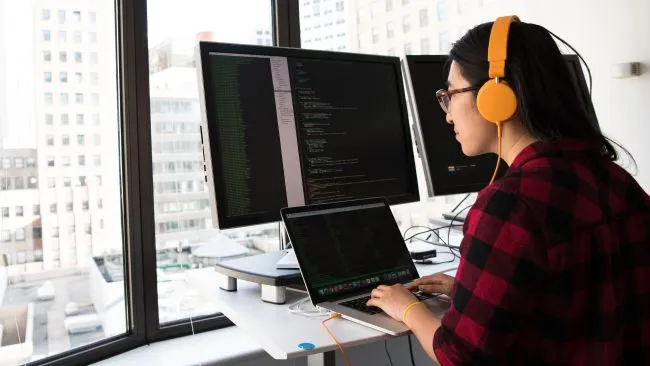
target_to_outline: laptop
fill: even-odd
[[[381,284],[390,285],[400,283],[404,284],[419,278],[419,275],[388,204],[384,198],[367,199],[287,208],[281,209],[281,216],[294,249],[301,273],[312,304],[317,307],[339,313],[345,318],[392,335],[402,335],[410,330],[401,322],[394,320],[378,308],[366,306],[371,291]],[[417,293],[418,299],[425,300],[433,296]]]

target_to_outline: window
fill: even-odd
[[[11,159],[6,157],[4,158],[2,158],[2,168],[5,169],[10,169],[11,167]]]
[[[11,240],[11,232],[8,230],[0,230],[0,241],[5,242],[10,242]]]
[[[423,28],[428,26],[429,24],[428,13],[428,9],[424,8],[425,9],[420,9],[419,14],[419,19],[420,27]]]
[[[410,17],[409,15],[405,15],[402,19],[403,29],[403,33],[409,33],[411,30]]]
[[[393,1],[391,0],[385,0],[385,11],[387,12],[391,12],[393,8]]]
[[[66,11],[64,10],[59,10],[58,13],[58,20],[59,24],[64,24],[66,21]]]
[[[42,9],[41,14],[41,20],[45,21],[49,21],[51,18],[51,13],[50,9]]]
[[[69,167],[71,164],[71,160],[69,156],[66,156],[62,157],[62,165],[65,167]]]
[[[51,83],[52,81],[52,73],[50,72],[44,72],[44,82],[47,83]]]
[[[82,63],[82,53],[80,52],[74,52],[74,59],[75,63]]]
[[[60,96],[60,104],[62,105],[66,105],[70,102],[69,101],[68,93],[61,93]]]
[[[67,83],[68,81],[68,77],[67,72],[60,72],[59,75],[59,81],[62,83]]]
[[[54,121],[54,118],[52,114],[46,114],[45,117],[45,124],[49,125],[53,125]]]
[[[344,1],[337,1],[336,6],[336,11],[340,11],[338,12],[344,11]]]
[[[82,187],[87,186],[86,176],[79,176],[78,179],[78,186]]]
[[[81,43],[82,43],[82,32],[80,31],[75,31],[74,34],[74,42],[78,44]]]
[[[42,53],[43,57],[43,61],[48,63],[51,62],[51,51],[43,51]]]
[[[28,177],[28,184],[27,188],[30,189],[34,189],[38,188],[38,178],[33,176],[29,176],[31,177]]]
[[[447,53],[450,49],[450,37],[448,32],[440,32],[439,35],[439,51]]]
[[[438,0],[437,6],[438,20],[440,21],[444,21],[449,19],[453,14],[453,8],[452,8],[454,4],[449,0]]]
[[[17,228],[15,232],[15,240],[18,241],[25,241],[25,229],[23,228]],[[24,258],[23,261],[24,263]]]
[[[49,30],[43,30],[42,33],[42,39],[47,42],[51,41],[51,34]]]
[[[396,56],[396,53],[395,48],[389,48],[387,54],[390,56]]]
[[[78,134],[77,137],[77,145],[82,146],[86,145],[85,144],[85,136],[81,134]]]
[[[32,157],[28,157],[26,160],[26,164],[27,168],[35,168],[36,166],[36,158]]]
[[[66,202],[66,212],[72,212],[73,210],[73,204],[72,202],[68,202],[67,204]]]
[[[9,207],[2,207],[1,210],[3,219],[4,218],[9,218],[10,216],[10,212]]]
[[[65,146],[69,146],[70,142],[70,138],[69,135],[66,134],[62,136],[62,145]]]
[[[84,211],[88,211],[89,209],[89,202],[90,201],[86,200],[82,202],[82,210]]]
[[[59,54],[59,61],[62,63],[66,63],[67,61],[67,55],[66,51],[60,51]]]
[[[52,238],[58,238],[59,236],[59,227],[57,226],[53,226],[52,229],[51,234]]]
[[[392,39],[394,36],[395,31],[394,28],[394,23],[392,22],[388,22],[386,25],[386,34],[388,39]]]
[[[89,14],[89,19],[91,23],[95,23],[97,22],[97,18],[96,13],[95,11],[90,11]]]
[[[57,211],[57,204],[53,203],[55,204],[50,204],[49,208],[49,212],[53,214],[55,214]]]
[[[49,92],[48,92],[44,94],[44,100],[45,104],[51,105],[53,102],[53,94]]]
[[[39,216],[40,214],[40,205],[36,204],[37,205],[33,205],[33,211],[32,211],[34,216]]]
[[[42,239],[42,228],[38,227],[33,227],[32,230],[32,235],[33,239],[37,240]],[[37,261],[42,261],[42,251],[39,257],[35,252],[35,259]],[[37,257],[41,259],[36,259]]]
[[[16,206],[15,209],[15,216],[18,217],[23,217],[24,215],[23,206]]]
[[[404,46],[404,54],[407,55],[411,55],[412,53],[412,47],[411,43],[405,43]]]
[[[90,223],[86,223],[84,226],[84,233],[87,234],[92,234],[92,228]]]
[[[93,155],[93,163],[95,167],[97,167],[101,166],[101,156],[99,155]]]
[[[378,44],[379,42],[379,34],[377,29],[375,28],[373,28],[372,31],[372,43],[374,44]]]
[[[85,166],[85,155],[79,155],[78,158],[78,165],[81,166]]]
[[[14,161],[14,164],[15,168],[24,168],[25,166],[25,162],[24,158],[20,157],[16,157]]]
[[[84,123],[84,115],[82,114],[76,114],[76,124],[79,125],[83,125]]]
[[[78,84],[82,84],[83,82],[83,74],[80,72],[75,72],[75,82]]]
[[[54,136],[52,135],[47,135],[46,138],[46,142],[47,146],[54,146]]]
[[[25,182],[24,177],[20,176],[22,177],[15,177],[14,180],[14,189],[18,190],[25,189]]]
[[[73,11],[73,18],[74,22],[79,23],[81,22],[81,12],[79,11]]]
[[[65,31],[59,31],[58,34],[59,42],[62,43],[66,43],[67,41],[67,32]]]
[[[68,125],[69,123],[69,115],[67,114],[61,114],[60,117],[60,121],[62,125]]]
[[[75,93],[75,101],[77,105],[82,105],[84,102],[84,98],[83,93]]]
[[[429,38],[422,38],[420,42],[421,54],[429,54],[430,52],[430,45]]]
[[[71,178],[69,177],[63,177],[63,187],[71,187]]]

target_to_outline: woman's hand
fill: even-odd
[[[415,291],[419,290],[426,293],[433,294],[440,293],[445,295],[451,297],[452,292],[455,281],[454,277],[444,274],[438,274],[427,276],[422,277],[408,284],[406,288],[411,291]]]
[[[397,284],[392,286],[381,285],[379,286],[371,292],[371,299],[367,302],[367,306],[373,306],[378,307],[395,320],[402,321],[402,315],[407,306],[418,300],[407,288],[400,284]]]

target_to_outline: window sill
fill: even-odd
[[[199,334],[162,341],[143,346],[130,351],[93,364],[97,366],[120,366],[191,365],[223,365],[242,364],[248,361],[269,357],[257,343],[236,326],[205,332]]]

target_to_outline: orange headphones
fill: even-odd
[[[501,139],[502,135],[501,124],[513,117],[517,109],[517,100],[514,92],[507,82],[501,79],[505,78],[508,36],[511,23],[520,21],[518,16],[508,16],[500,17],[494,22],[491,30],[488,49],[489,79],[480,89],[477,96],[477,107],[479,112],[486,120],[496,124],[498,133],[498,155],[497,164],[493,175],[490,184],[495,180],[498,171],[501,155]]]

